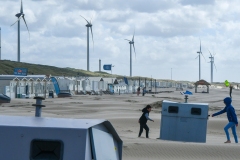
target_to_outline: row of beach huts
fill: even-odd
[[[64,92],[68,92],[73,95],[78,94],[120,94],[135,93],[138,87],[146,87],[146,90],[152,92],[156,92],[160,90],[160,88],[174,88],[178,89],[191,88],[193,87],[193,83],[175,81],[159,80],[148,80],[139,78],[134,80],[125,78],[119,79],[115,78],[93,77],[72,77],[54,76],[57,80],[60,90]],[[50,93],[55,93],[55,88],[50,77],[46,75],[30,75],[26,76],[6,75],[0,75],[0,92],[10,97],[11,99],[16,98],[28,98],[36,96],[42,96],[46,98],[48,97]]]

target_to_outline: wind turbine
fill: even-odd
[[[209,50],[210,55],[209,59],[210,57],[211,69],[211,83],[213,83],[213,64],[216,70],[217,70],[216,66],[214,62],[214,55],[213,57],[211,53]]]
[[[17,21],[18,23],[18,62],[20,62],[20,20],[22,17],[24,21],[27,28],[29,34],[29,38],[30,38],[30,34],[29,31],[25,18],[24,19],[25,14],[23,12],[22,0],[21,0],[21,4],[20,13],[18,13],[15,15],[18,19],[16,22],[11,25],[12,27]]]
[[[85,19],[87,23],[86,28],[87,26],[87,71],[89,71],[89,27],[91,29],[91,33],[92,37],[93,45],[94,46],[93,36],[92,27],[91,19],[90,22],[86,20],[83,16],[79,15],[84,19]]]
[[[206,62],[206,60],[202,53],[201,48],[201,39],[200,42],[200,51],[197,52],[199,55],[194,59],[199,58],[199,81],[201,78],[201,54],[205,60]]]
[[[134,49],[135,55],[135,59],[136,57],[136,55],[134,43],[134,40],[135,30],[133,35],[132,40],[124,39],[128,41],[129,41],[130,47],[130,77],[132,77],[132,44]]]
[[[1,59],[1,26],[0,28],[0,61]]]

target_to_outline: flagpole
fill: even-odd
[[[111,65],[111,75],[112,73],[112,69],[114,66],[115,65]]]

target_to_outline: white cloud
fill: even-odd
[[[189,80],[194,81],[198,80],[198,59],[195,59],[199,50],[199,38],[201,39],[202,45],[202,51],[206,61],[202,58],[201,65],[202,77],[208,81],[210,80],[210,74],[209,51],[216,53],[215,58],[215,63],[218,71],[214,71],[214,81],[223,81],[227,79],[230,81],[240,81],[240,77],[237,74],[240,68],[238,55],[240,51],[239,43],[240,39],[239,26],[240,22],[239,17],[240,11],[239,9],[240,1],[236,0],[227,1],[223,0],[154,0],[150,1],[140,0],[133,0],[129,1],[123,0],[74,0],[70,1],[62,0],[23,0],[23,8],[31,36],[29,41],[28,37],[28,33],[23,21],[21,21],[21,60],[25,62],[63,67],[72,67],[82,69],[86,69],[86,38],[87,34],[86,21],[80,15],[84,16],[88,21],[92,19],[94,39],[94,53],[93,50],[92,40],[90,37],[90,68],[92,72],[98,70],[98,61],[102,58],[102,64],[107,64],[111,63],[115,65],[113,73],[121,75],[129,75],[129,44],[125,39],[132,39],[135,28],[135,36],[136,58],[133,51],[133,76],[145,76],[159,78],[170,79],[171,67],[173,72],[173,79],[180,80]],[[17,25],[10,27],[17,19],[14,15],[20,11],[20,0],[0,0],[0,21],[2,32],[2,59],[17,60]]]

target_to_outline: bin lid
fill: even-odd
[[[166,116],[181,117],[198,118],[204,118],[204,119],[208,118],[208,110],[209,108],[208,103],[183,103],[175,102],[164,100],[162,104],[162,116]]]

